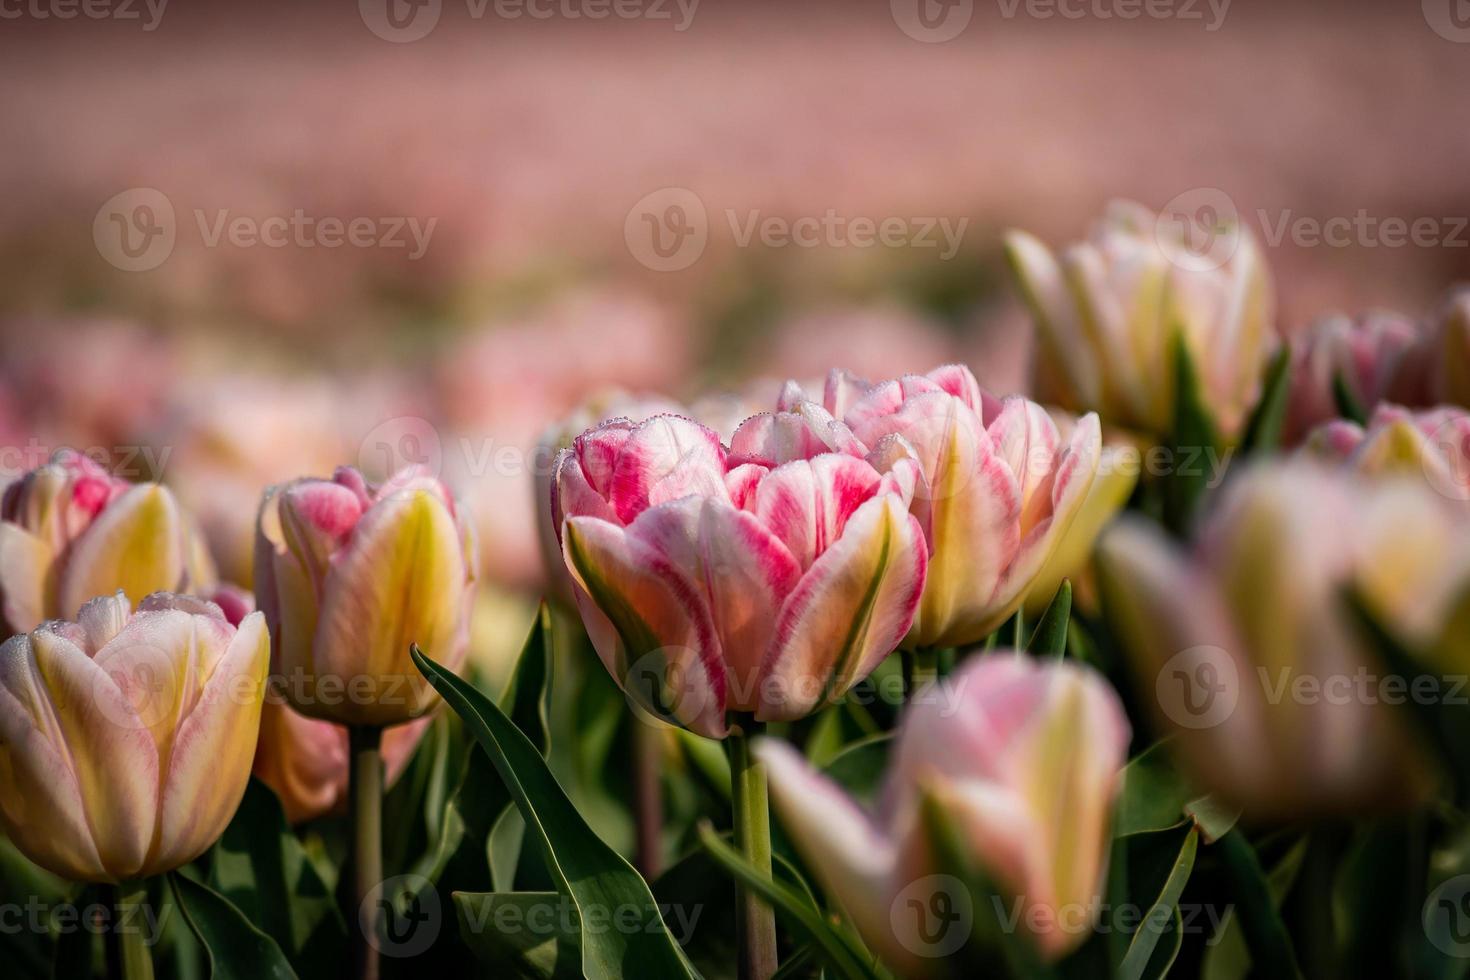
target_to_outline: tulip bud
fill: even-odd
[[[0,605],[7,633],[27,632],[48,619],[75,617],[83,603],[95,596],[121,590],[130,595],[146,595],[156,591],[209,588],[215,573],[202,541],[168,489],[153,483],[134,485],[113,476],[87,456],[63,449],[48,463],[25,474],[6,488],[0,508]]]
[[[1357,592],[1393,631],[1415,642],[1433,646],[1469,576],[1470,538],[1443,502],[1418,481],[1355,482],[1352,475],[1297,461],[1247,471],[1234,479],[1192,548],[1183,551],[1154,526],[1139,520],[1120,521],[1104,538],[1098,555],[1105,605],[1135,665],[1142,696],[1172,730],[1199,783],[1257,816],[1291,818],[1333,815],[1414,801],[1426,790],[1426,771],[1376,658],[1344,606],[1348,593]]]
[[[369,486],[355,468],[340,468],[331,480],[305,479],[266,491],[257,523],[255,594],[272,632],[274,670],[281,675],[289,703],[306,716],[347,725],[388,727],[422,715],[438,698],[411,663],[408,646],[415,643],[451,669],[460,663],[465,653],[475,573],[472,533],[446,487],[420,467],[408,467],[380,486]]]
[[[945,937],[932,935],[914,912],[938,907],[937,892],[958,888],[969,869],[948,866],[923,812],[926,799],[939,811],[968,859],[1004,897],[1020,903],[1018,919],[1043,959],[1055,962],[1089,936],[1101,897],[1109,847],[1111,816],[1131,733],[1118,697],[1098,674],[1077,664],[994,654],[971,660],[959,672],[911,704],[902,722],[884,780],[879,813],[871,816],[785,744],[763,739],[756,751],[769,768],[772,801],[782,823],[814,874],[841,904],[867,945],[903,977],[931,973]],[[968,908],[972,915],[994,915],[992,903],[978,896],[945,895],[950,908]]]
[[[1026,232],[1012,232],[1006,241],[1010,260],[1038,328],[1036,383],[1039,398],[1076,412],[1097,411],[1106,423],[1156,434],[1167,432],[1175,412],[1171,351],[1176,337],[1183,339],[1201,379],[1202,393],[1215,419],[1227,433],[1238,431],[1256,395],[1261,367],[1275,336],[1272,285],[1252,236],[1242,227],[1232,227],[1219,243],[1230,246],[1229,255],[1192,256],[1177,228],[1136,203],[1113,202],[1089,241],[1073,245],[1057,255]]]
[[[798,719],[847,691],[892,651],[912,623],[928,564],[920,527],[907,511],[914,478],[908,463],[887,477],[859,458],[825,453],[775,466],[732,460],[714,432],[677,416],[657,416],[637,425],[620,419],[584,433],[557,458],[554,508],[581,616],[605,665],[630,694],[655,715],[716,739],[727,734],[727,711],[750,712],[768,721]]]
[[[151,595],[134,612],[122,592],[84,603],[75,622],[50,621],[29,634],[16,635],[0,647],[0,770],[7,788],[0,796],[0,825],[21,851],[39,866],[74,880],[113,882],[163,873],[195,859],[221,835],[243,796],[255,748],[270,646],[263,617],[252,613],[234,628],[216,605],[201,599],[162,593]]]
[[[1393,392],[1403,376],[1405,365],[1421,335],[1412,320],[1390,313],[1373,313],[1354,319],[1339,315],[1322,318],[1290,339],[1290,394],[1282,438],[1289,444],[1299,443],[1314,427],[1340,417],[1335,387],[1340,379],[1359,406],[1370,411]]]
[[[1100,461],[1101,437],[1096,415],[1088,415],[1071,425],[1067,440],[1044,408],[1019,396],[999,400],[982,390],[968,368],[952,364],[927,374],[872,384],[834,370],[819,405],[793,384],[782,394],[779,413],[750,418],[732,439],[732,452],[769,466],[827,449],[865,458],[877,468],[902,480],[915,479],[911,510],[923,530],[930,557],[928,577],[919,613],[904,645],[912,647],[956,646],[981,641],[1018,608],[1086,502]]]

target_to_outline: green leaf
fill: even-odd
[[[297,972],[306,975],[326,975],[341,963],[347,951],[347,931],[331,890],[321,878],[286,821],[282,807],[270,789],[252,777],[236,814],[211,854],[209,887],[235,906],[251,922],[271,937],[286,955]]]
[[[581,977],[580,926],[574,909],[559,892],[513,893],[470,893],[456,892],[454,896],[461,937],[483,964],[495,964],[496,974],[532,980]]]
[[[1234,907],[1251,960],[1260,975],[1287,978],[1300,978],[1292,942],[1271,894],[1271,888],[1254,849],[1239,828],[1227,833],[1216,845],[1234,897]]]
[[[441,821],[440,835],[433,850],[424,856],[413,869],[413,873],[430,883],[443,883],[448,891],[490,892],[495,888],[487,855],[487,843],[513,801],[489,756],[477,745],[472,745],[464,760],[455,788]],[[548,701],[550,690],[552,638],[550,608],[543,602],[502,699],[506,711],[543,755],[549,746]]]
[[[1116,839],[1142,833],[1157,832],[1177,827],[1185,820],[1185,807],[1196,796],[1175,765],[1166,739],[1156,743],[1130,761],[1124,769],[1123,785],[1118,801],[1113,833]]]
[[[410,649],[415,664],[467,726],[488,755],[525,820],[529,832],[539,842],[545,863],[560,892],[573,902],[582,921],[590,914],[602,917],[619,915],[640,920],[627,929],[584,930],[581,943],[582,970],[586,975],[610,978],[635,977],[642,980],[696,976],[664,925],[647,884],[620,855],[596,836],[565,794],[532,741],[486,696],[432,661],[415,646]]]
[[[1290,350],[1284,344],[1271,361],[1265,375],[1262,394],[1247,424],[1242,441],[1242,453],[1247,454],[1276,452],[1280,447],[1281,435],[1286,416],[1290,390]]]
[[[168,875],[176,902],[189,925],[208,953],[212,977],[219,980],[293,980],[297,975],[276,942],[257,928],[229,901],[205,885],[194,881],[178,872]]]
[[[705,824],[699,829],[700,842],[711,856],[734,877],[739,885],[756,893],[772,905],[788,924],[814,947],[814,954],[825,963],[835,976],[847,980],[878,980],[882,975],[870,965],[870,959],[866,952],[854,948],[843,934],[830,923],[806,900],[789,888],[767,876],[721,839],[711,826]]]
[[[1120,967],[1119,974],[1124,980],[1142,980],[1146,978],[1163,978],[1170,966],[1182,940],[1178,926],[1178,901],[1193,870],[1198,849],[1199,835],[1197,829],[1191,828],[1186,835],[1162,888],[1153,902],[1129,945]],[[1168,961],[1160,965],[1155,958],[1161,939],[1169,930],[1173,927],[1173,953],[1162,958]]]
[[[836,755],[823,769],[823,773],[839,785],[862,806],[869,806],[875,802],[894,742],[894,734],[882,733],[851,743]]]
[[[1201,973],[1202,980],[1245,980],[1250,971],[1251,960],[1237,914],[1228,911],[1219,933],[1212,939],[1205,955]],[[1291,889],[1301,868],[1306,851],[1306,839],[1303,838],[1280,859],[1267,876],[1267,885],[1273,907],[1279,910],[1286,896]]]
[[[1069,580],[1064,579],[1037,625],[1027,648],[1029,652],[1044,656],[1062,657],[1066,650],[1072,600],[1072,587]]]
[[[1175,412],[1168,444],[1172,452],[1173,468],[1162,480],[1164,525],[1178,537],[1188,537],[1207,490],[1210,479],[1210,453],[1217,459],[1222,444],[1218,428],[1202,398],[1194,365],[1182,335],[1176,335],[1173,346],[1173,365],[1175,389]]]
[[[1342,373],[1338,372],[1333,376],[1332,383],[1333,396],[1339,416],[1361,426],[1366,426],[1368,422],[1368,415],[1365,409],[1351,389]]]

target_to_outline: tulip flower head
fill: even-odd
[[[1206,256],[1195,255],[1174,223],[1132,202],[1113,202],[1089,241],[1075,244],[1056,254],[1032,235],[1014,231],[1006,239],[1010,260],[1038,328],[1036,385],[1041,398],[1073,411],[1097,411],[1106,423],[1155,434],[1167,432],[1174,414],[1172,347],[1181,338],[1200,377],[1203,397],[1222,428],[1231,434],[1239,429],[1256,394],[1261,367],[1274,340],[1274,304],[1270,279],[1251,234],[1242,227],[1234,227],[1212,244],[1229,246]]]
[[[1416,413],[1395,405],[1382,404],[1375,411],[1366,428],[1348,420],[1337,420],[1324,424],[1311,434],[1302,450],[1304,455],[1340,462],[1367,476],[1394,476],[1420,479],[1449,501],[1470,501],[1470,412],[1460,408],[1446,407]]]
[[[269,657],[269,641],[263,617],[253,613],[233,627],[217,605],[201,599],[164,593],[149,596],[133,611],[126,596],[119,593],[85,602],[75,622],[52,621],[7,641],[0,651],[0,821],[6,834],[28,858],[50,871],[76,881],[115,882],[162,873],[194,860],[222,834],[243,796],[255,747]]]
[[[726,735],[728,712],[749,712],[765,722],[800,718],[847,691],[889,654],[910,628],[925,578],[927,558],[922,531],[907,511],[916,477],[913,464],[900,464],[884,475],[860,458],[828,452],[774,466],[732,458],[713,431],[683,417],[660,415],[638,424],[617,419],[583,434],[557,458],[554,509],[580,612],[596,648],[611,673],[646,710],[711,738]]]
[[[1101,458],[1101,435],[1096,415],[1086,415],[1071,425],[1067,441],[1044,408],[1019,396],[999,399],[983,391],[967,367],[951,365],[917,376],[871,384],[841,371],[831,372],[820,404],[792,384],[783,392],[778,413],[748,419],[731,441],[732,452],[768,465],[826,450],[862,457],[879,469],[905,478],[911,467],[918,476],[910,502],[930,554],[928,577],[919,612],[905,647],[944,647],[980,642],[1017,609],[1086,502]]]
[[[1324,318],[1290,338],[1290,398],[1282,437],[1291,445],[1300,442],[1313,428],[1340,416],[1334,386],[1340,381],[1361,407],[1370,411],[1394,392],[1421,336],[1417,325],[1407,318],[1389,313],[1372,313],[1356,319],[1338,315]]]
[[[1419,480],[1364,483],[1352,474],[1299,461],[1249,470],[1234,479],[1191,548],[1181,549],[1154,526],[1135,518],[1120,522],[1102,539],[1099,558],[1105,605],[1133,659],[1143,696],[1176,739],[1201,784],[1256,816],[1289,818],[1338,814],[1415,799],[1426,787],[1425,770],[1398,709],[1374,682],[1383,671],[1346,607],[1348,592],[1357,592],[1394,633],[1431,647],[1470,576],[1470,540],[1450,509]]]
[[[976,658],[911,704],[902,722],[886,773],[877,814],[868,813],[784,743],[762,739],[756,752],[769,766],[772,801],[786,831],[830,895],[840,902],[869,948],[905,977],[929,974],[937,957],[957,950],[968,939],[971,923],[962,921],[936,936],[921,910],[935,909],[940,891],[950,908],[975,916],[993,914],[992,903],[977,896],[955,894],[966,869],[945,866],[923,804],[942,814],[968,859],[1006,899],[1020,902],[1018,920],[1043,959],[1054,962],[1090,936],[1106,870],[1112,811],[1131,734],[1118,696],[1097,673],[1073,663],[1035,660],[1006,652]]]
[[[197,532],[168,489],[153,483],[135,485],[114,476],[87,456],[62,449],[46,464],[24,474],[6,488],[0,506],[0,605],[7,634],[30,631],[48,619],[75,617],[85,601],[120,590],[132,596],[212,587],[214,568]]]
[[[422,467],[408,467],[378,486],[370,486],[355,468],[340,468],[331,480],[303,479],[267,491],[257,522],[255,594],[272,632],[274,668],[283,678],[287,700],[304,715],[341,724],[383,727],[421,716],[438,698],[411,663],[409,645],[415,643],[451,669],[461,663],[466,650],[475,571],[473,534],[446,486]]]

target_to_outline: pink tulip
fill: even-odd
[[[1380,404],[1365,428],[1347,420],[1336,420],[1319,427],[1309,437],[1303,449],[1304,454],[1342,463],[1366,475],[1391,475],[1420,479],[1449,500],[1470,501],[1470,412],[1460,408],[1446,407],[1416,413],[1395,405]]]
[[[1290,397],[1283,436],[1290,445],[1301,441],[1311,429],[1340,416],[1333,383],[1340,377],[1360,405],[1369,411],[1389,395],[1421,334],[1412,320],[1390,313],[1374,313],[1354,319],[1339,315],[1324,318],[1290,338]]]
[[[770,466],[829,450],[863,457],[880,470],[908,480],[906,467],[918,468],[911,509],[923,530],[930,556],[928,580],[919,612],[905,645],[916,647],[956,646],[981,641],[1017,609],[1086,502],[1101,458],[1101,437],[1097,416],[1088,414],[1071,426],[1070,438],[1063,443],[1057,425],[1042,407],[1019,396],[999,399],[983,391],[967,367],[955,365],[874,385],[837,370],[830,375],[820,404],[792,384],[783,393],[777,413],[748,419],[732,440],[732,451]]]
[[[30,471],[7,487],[0,508],[0,606],[8,633],[31,631],[46,619],[74,617],[86,600],[119,590],[134,596],[160,591],[211,587],[215,571],[198,533],[169,490],[152,482],[134,485],[113,476],[87,456],[63,449],[47,464]]]
[[[121,592],[86,602],[74,622],[53,621],[0,647],[0,772],[5,774],[5,792],[0,795],[0,826],[27,857],[48,870],[75,880],[113,882],[162,873],[192,861],[216,840],[231,819],[244,792],[255,748],[270,646],[263,617],[251,614],[234,628],[216,605],[196,598],[160,593],[146,597],[135,612]]]
[[[753,712],[759,720],[798,719],[843,694],[889,654],[910,628],[923,586],[927,561],[921,529],[907,511],[916,476],[912,464],[898,464],[885,476],[857,457],[826,453],[777,465],[732,458],[713,431],[678,416],[657,416],[637,425],[620,419],[586,432],[557,457],[554,510],[583,620],[606,667],[645,707],[702,735],[724,737],[727,712]]]
[[[346,725],[385,726],[409,721],[425,713],[438,697],[410,662],[409,646],[415,642],[430,656],[453,669],[462,661],[466,648],[475,574],[473,535],[447,488],[421,467],[409,467],[379,486],[369,486],[357,469],[340,468],[331,480],[305,479],[266,491],[257,526],[255,594],[272,632],[274,669],[283,676],[287,699],[301,714]]]
[[[1417,647],[1439,648],[1441,633],[1459,634],[1453,609],[1470,581],[1470,528],[1419,480],[1364,481],[1356,475],[1299,460],[1249,469],[1234,477],[1192,546],[1183,549],[1150,523],[1136,518],[1120,522],[1103,538],[1098,561],[1104,604],[1135,667],[1141,694],[1165,727],[1177,733],[1176,743],[1202,786],[1264,819],[1338,815],[1415,800],[1427,787],[1425,767],[1373,651],[1347,612],[1345,596],[1359,593],[1389,629]],[[1463,672],[1464,660],[1448,669]]]
[[[756,752],[768,764],[773,807],[807,864],[842,906],[868,946],[903,977],[931,974],[946,937],[927,933],[913,910],[937,907],[936,892],[959,887],[964,870],[946,866],[921,811],[926,797],[943,814],[968,857],[998,889],[1043,958],[1055,961],[1082,943],[1090,933],[1102,891],[1109,847],[1111,815],[1131,734],[1125,713],[1113,689],[1092,670],[1067,662],[1035,660],[1009,653],[996,653],[971,660],[959,672],[912,703],[904,716],[885,776],[878,813],[868,814],[785,743],[763,739]],[[977,896],[945,895],[949,908],[968,907],[977,915],[994,915],[993,903]]]

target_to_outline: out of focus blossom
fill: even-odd
[[[59,443],[78,446],[89,452],[127,453],[142,433],[154,430],[164,414],[178,376],[177,355],[170,342],[131,322],[110,320],[80,321],[58,320],[11,326],[26,342],[6,344],[0,380],[24,414],[28,431]]]
[[[1066,440],[1044,408],[1019,396],[999,399],[983,391],[967,368],[953,365],[872,385],[840,370],[830,375],[820,404],[794,384],[782,395],[778,413],[753,417],[736,433],[730,448],[740,457],[771,465],[826,449],[863,457],[884,473],[898,466],[917,465],[919,480],[912,499],[913,513],[923,530],[931,561],[920,610],[906,644],[915,647],[957,646],[981,641],[1018,608],[1087,501],[1101,455],[1100,429],[1095,414],[1076,421]]]
[[[155,483],[133,484],[115,477],[89,457],[63,449],[48,463],[25,474],[7,487],[0,505],[0,607],[8,634],[31,631],[44,620],[74,617],[88,599],[122,590],[131,595],[146,595],[156,591],[193,590],[213,586],[214,569],[201,538],[169,490]]]
[[[582,435],[557,458],[554,512],[583,620],[602,660],[617,681],[650,712],[712,738],[727,734],[727,712],[752,713],[761,721],[795,720],[840,696],[890,654],[910,628],[923,586],[927,557],[921,528],[907,510],[918,477],[914,463],[897,461],[886,476],[860,458],[830,452],[769,464],[729,456],[715,432],[679,416],[657,416],[639,424],[617,419]]]
[[[1282,438],[1289,444],[1297,444],[1316,426],[1340,417],[1334,386],[1340,381],[1362,409],[1370,411],[1391,395],[1397,381],[1402,383],[1406,363],[1421,335],[1415,322],[1395,314],[1377,311],[1355,319],[1336,314],[1317,321],[1290,339],[1290,394]]]
[[[463,493],[477,526],[486,576],[509,587],[540,587],[544,580],[537,506],[531,490],[538,446],[547,427],[576,410],[592,390],[617,388],[634,391],[665,391],[688,378],[691,352],[686,328],[666,308],[633,294],[610,290],[582,290],[568,293],[525,317],[491,325],[450,346],[440,361],[436,382],[444,422],[445,473]]]
[[[939,908],[937,890],[957,886],[966,869],[947,866],[923,812],[926,801],[946,819],[958,844],[1005,898],[1021,902],[1019,921],[1044,960],[1056,961],[1091,936],[1107,865],[1111,818],[1131,733],[1119,698],[1098,673],[1069,662],[1039,661],[1006,652],[975,659],[907,708],[885,775],[879,813],[867,814],[833,782],[812,770],[798,752],[780,741],[761,740],[756,752],[769,766],[772,801],[783,825],[809,866],[843,908],[867,945],[902,977],[932,974],[939,964],[926,957],[934,938],[919,934],[899,902]],[[975,901],[976,914],[991,915],[990,902]]]
[[[1421,369],[1435,401],[1470,408],[1470,289],[1463,288],[1452,293],[1445,301],[1428,334],[1423,348]]]
[[[411,643],[453,670],[464,660],[475,576],[474,537],[444,483],[420,468],[410,466],[379,485],[369,485],[355,468],[340,468],[331,480],[302,479],[267,491],[258,516],[254,592],[271,628],[274,672],[282,675],[289,704],[309,717],[351,725],[383,727],[419,718],[438,698],[409,660]]]
[[[216,377],[181,392],[156,442],[169,447],[167,481],[198,520],[224,578],[249,586],[252,581],[255,520],[262,490],[304,472],[323,472],[349,457],[350,448],[336,424],[339,395],[325,383],[279,381],[258,377]]]
[[[1303,449],[1304,454],[1345,463],[1363,474],[1419,478],[1448,500],[1470,501],[1470,411],[1449,406],[1416,413],[1396,405],[1380,404],[1365,428],[1347,420],[1336,420],[1320,426],[1309,437]]]
[[[548,426],[539,439],[532,461],[534,498],[537,511],[537,523],[549,592],[570,604],[572,600],[572,587],[561,552],[559,528],[555,526],[552,513],[552,465],[560,451],[571,447],[577,436],[610,420],[620,418],[636,423],[658,414],[686,415],[688,410],[664,397],[650,394],[637,395],[618,389],[609,389],[598,393],[579,405],[573,412]]]
[[[1217,241],[1228,246],[1228,255],[1195,255],[1185,234],[1171,222],[1132,202],[1113,202],[1088,241],[1073,244],[1057,254],[1028,233],[1012,231],[1007,240],[1010,259],[1038,327],[1035,396],[1073,411],[1097,411],[1105,422],[1157,435],[1168,431],[1175,410],[1173,345],[1181,337],[1191,357],[1208,407],[1227,434],[1237,432],[1256,397],[1263,364],[1275,342],[1274,303],[1271,280],[1249,230],[1236,226]]]
[[[1154,525],[1131,517],[1104,536],[1100,554],[1105,603],[1135,664],[1142,695],[1171,730],[1199,782],[1263,819],[1331,815],[1411,802],[1427,789],[1426,767],[1407,732],[1403,712],[1379,686],[1382,668],[1346,611],[1347,592],[1356,590],[1392,630],[1427,650],[1435,647],[1470,576],[1470,529],[1420,479],[1364,482],[1350,473],[1300,461],[1252,469],[1234,479],[1193,546],[1183,550]]]
[[[6,774],[5,792],[0,795],[0,826],[25,855],[44,868],[76,881],[117,882],[166,872],[192,861],[217,839],[235,813],[246,786],[255,749],[269,657],[269,642],[262,616],[248,615],[235,628],[215,605],[197,598],[160,593],[145,598],[135,612],[121,592],[87,601],[73,622],[51,621],[31,633],[14,636],[0,648],[0,771]]]

